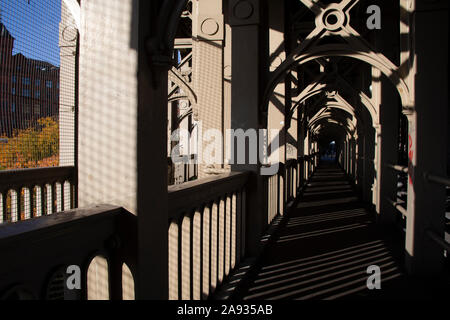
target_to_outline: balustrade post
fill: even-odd
[[[34,202],[33,199],[34,189],[34,185],[33,187],[32,185],[28,187],[29,192],[28,196],[29,206],[29,213],[30,211],[29,217],[30,219],[34,217],[34,208],[36,207]]]
[[[57,204],[58,200],[57,193],[57,182],[53,182],[52,184],[51,182],[51,202],[52,214],[57,212]]]
[[[1,191],[2,199],[2,221],[5,222],[8,220],[7,209],[7,198],[8,192],[7,190],[3,190]]]
[[[40,215],[42,216],[46,214],[48,210],[47,209],[47,197],[46,184],[41,184],[39,188],[40,190]]]
[[[14,188],[15,197],[11,196],[12,201],[11,202],[11,210],[13,207],[13,203],[14,203],[16,215],[16,221],[18,221],[22,220],[21,217],[21,188],[16,188],[15,190]]]

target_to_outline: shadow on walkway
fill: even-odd
[[[366,208],[365,204],[359,200],[344,172],[335,165],[321,164],[307,186],[301,199],[288,215],[279,229],[273,242],[267,246],[259,263],[251,273],[245,286],[239,290],[235,299],[288,299],[405,299],[430,297],[430,292],[414,286],[402,270],[403,242],[402,236],[384,232],[374,221],[374,217]],[[381,290],[368,290],[367,285],[368,274],[367,268],[373,264],[381,268]]]

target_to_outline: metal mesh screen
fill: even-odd
[[[75,147],[75,76],[78,32],[73,17],[65,4],[66,0],[0,0],[0,7],[0,223],[13,222],[69,209],[74,206],[73,170],[62,170],[48,167],[73,167]],[[13,170],[26,168],[39,170],[27,172]]]
[[[63,165],[73,165],[75,104],[74,97],[76,38],[76,29],[70,29],[71,17],[61,0],[1,0],[0,5],[0,63],[1,95],[0,126],[0,170],[27,168],[48,167]]]

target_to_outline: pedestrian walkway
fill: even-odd
[[[334,165],[321,164],[305,189],[303,194],[281,225],[272,243],[268,244],[259,262],[250,274],[245,285],[234,298],[239,299],[360,299],[431,297],[434,293],[415,286],[402,269],[403,244],[401,233],[388,232],[375,223],[374,216],[358,198],[349,180],[341,169]],[[368,278],[375,272],[368,266],[378,266],[381,272],[381,290],[369,290],[367,286]]]

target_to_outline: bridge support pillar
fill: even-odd
[[[262,59],[264,50],[261,38],[262,25],[260,25],[262,5],[260,0],[252,0],[246,1],[230,0],[229,5],[229,23],[231,27],[233,40],[232,51],[231,116],[231,129],[256,130],[261,129],[259,109],[259,98],[261,94],[261,79],[265,76],[262,71]],[[233,155],[231,167],[233,171],[248,171],[252,173],[249,179],[247,191],[247,211],[245,250],[247,256],[255,256],[259,254],[261,248],[260,239],[263,233],[267,220],[265,203],[263,178],[260,174],[261,165],[258,158],[256,163],[249,163],[251,149],[246,143],[246,164],[236,163],[236,154]]]
[[[356,161],[357,157],[356,150],[356,142],[354,137],[352,137],[350,141],[351,154],[350,175],[353,180],[357,179],[356,178]]]
[[[84,24],[80,45],[79,91],[78,169],[79,207],[85,207],[93,204],[106,203],[121,206],[136,216],[137,225],[129,231],[136,238],[135,265],[129,266],[134,277],[135,299],[168,299],[168,245],[167,180],[167,108],[169,53],[157,51],[163,46],[159,42],[154,48],[157,52],[149,52],[149,39],[158,39],[156,23],[161,2],[151,1],[112,0],[107,2],[94,0],[84,3],[81,7]],[[98,33],[115,35],[114,41],[107,37],[99,37]],[[106,23],[120,17],[120,23]],[[150,61],[149,56],[159,60],[154,64]],[[114,293],[114,298],[120,298],[120,291]],[[105,72],[93,72],[93,70],[105,70]]]
[[[379,151],[380,149],[379,162],[377,167],[380,172],[378,176],[379,177],[377,193],[379,193],[377,200],[379,203],[377,207],[379,209],[378,214],[379,222],[387,225],[395,223],[395,209],[390,200],[397,201],[397,177],[396,179],[397,172],[388,167],[388,163],[396,165],[398,161],[397,152],[398,145],[397,141],[398,123],[398,99],[391,84],[385,83],[383,78],[382,85],[382,102],[380,106],[380,113],[381,133]]]
[[[296,124],[291,121],[291,127],[287,129],[287,120],[286,116],[290,106],[290,100],[287,93],[289,89],[288,85],[289,81],[282,81],[277,85],[270,98],[268,107],[267,122],[267,126],[270,145],[275,138],[279,139],[278,148],[271,148],[271,153],[272,159],[278,159],[279,162],[285,165],[289,150],[287,140],[288,132],[296,129]],[[268,26],[269,46],[268,50],[269,56],[269,69],[272,73],[286,58],[286,51],[284,39],[284,22],[284,5],[276,0],[267,0],[268,10]],[[284,171],[280,177],[279,202],[279,213],[284,214],[288,195],[287,190],[286,172]],[[276,130],[272,134],[272,130]]]
[[[303,103],[300,107],[299,105],[298,114],[298,148],[297,146],[298,157],[300,161],[300,186],[304,186],[303,185],[305,181],[305,170],[306,172],[305,164],[306,160],[304,156],[305,156],[305,126],[307,125],[305,120],[305,104]]]
[[[203,135],[209,130],[213,130],[218,133],[224,134],[224,88],[223,84],[224,74],[224,19],[222,11],[222,0],[199,0],[193,2],[193,21],[192,25],[193,49],[193,81],[195,90],[197,97],[197,105],[194,110],[198,118]],[[212,142],[207,143],[203,137],[199,143],[198,151],[201,155],[202,163],[199,163],[198,178],[204,178],[212,174],[222,173],[224,166],[224,143],[220,139],[216,139]],[[212,153],[204,152],[207,144],[210,148],[212,143],[216,152]],[[214,153],[221,151],[220,156]]]
[[[379,114],[381,126],[379,152],[377,168],[379,172],[378,176],[377,189],[378,194],[377,199],[377,210],[379,222],[387,225],[395,223],[395,209],[389,200],[396,201],[398,196],[396,192],[397,186],[397,172],[388,167],[388,163],[396,165],[398,161],[397,152],[398,144],[397,140],[398,134],[398,99],[397,94],[390,83],[386,83],[384,78],[381,84],[381,101]]]
[[[373,130],[369,131],[364,138],[364,164],[363,162],[364,170],[363,193],[363,197],[364,201],[368,202],[373,204],[373,195],[372,197],[374,182],[374,164],[376,137],[379,131],[379,125],[375,125]]]
[[[377,167],[379,172],[378,179],[378,219],[380,223],[393,226],[395,222],[396,210],[390,201],[397,201],[397,172],[386,166],[389,164],[398,164],[398,128],[400,101],[398,93],[392,83],[386,77],[377,77],[373,80],[379,88],[377,91],[377,104],[379,108],[379,119],[378,120],[381,125],[381,132],[379,149],[380,153],[378,158],[379,162]],[[382,18],[382,28],[375,34],[375,43],[377,48],[387,56],[397,65],[400,57],[399,46],[399,20],[398,16],[399,8],[398,2],[384,8]]]

